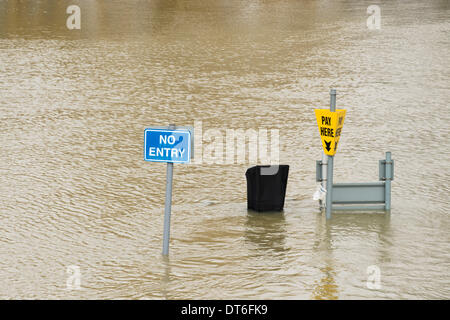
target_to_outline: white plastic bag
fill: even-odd
[[[322,185],[318,185],[317,189],[314,194],[313,196],[313,200],[320,200],[324,201],[326,197],[326,190]]]

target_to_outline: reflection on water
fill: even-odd
[[[161,281],[161,292],[164,299],[170,299],[170,291],[169,284],[171,280],[170,273],[171,275],[170,262],[169,256],[164,256],[162,257],[164,269],[164,273],[163,277]]]
[[[34,1],[0,0],[0,279],[0,298],[80,298],[175,299],[198,298],[227,299],[239,298],[284,299],[450,298],[447,276],[449,261],[448,170],[449,113],[442,111],[449,101],[450,26],[448,1],[381,2],[382,30],[372,31],[366,27],[368,2],[328,1],[189,1],[185,0],[155,1],[77,1],[81,9],[81,30],[66,29],[66,7],[74,1]],[[278,129],[280,134],[280,162],[291,165],[284,213],[257,214],[246,210],[245,170],[255,163],[218,165],[175,165],[170,258],[161,257],[165,164],[147,163],[142,160],[143,132],[147,126],[168,124],[191,125],[201,120],[204,132],[209,129]],[[329,87],[337,88],[337,107],[348,110],[335,164],[335,182],[377,181],[378,161],[390,150],[396,162],[391,213],[336,213],[328,223],[311,198],[315,188],[315,160],[322,157],[313,109],[329,105]],[[81,290],[67,290],[67,266],[79,266],[81,274]],[[367,266],[378,266],[381,271],[381,290],[367,289]],[[203,148],[211,145],[203,139]]]
[[[286,231],[284,213],[272,212],[260,213],[250,210],[249,210],[247,215],[245,239],[250,244],[254,244],[257,251],[264,251],[267,253],[273,252],[275,254],[281,254],[287,250],[285,247],[285,235]]]
[[[320,281],[316,281],[316,287],[315,287],[311,298],[319,300],[325,299],[330,300],[334,300],[338,298],[338,288],[334,280],[335,274],[331,267],[327,267],[321,269],[323,276]]]
[[[321,271],[320,279],[315,279],[311,296],[312,299],[338,299],[338,287],[335,280],[336,276],[333,266],[333,262],[332,255],[333,255],[332,238],[330,231],[331,227],[329,223],[324,224],[316,216],[316,227],[313,248],[314,255],[324,255],[320,260],[320,265],[316,266]],[[336,223],[336,220],[342,218],[341,214],[332,222]]]

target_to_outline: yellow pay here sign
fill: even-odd
[[[337,109],[334,113],[326,109],[315,109],[316,118],[319,129],[320,134],[324,153],[330,156],[334,156],[337,150],[338,143],[340,138],[346,112],[346,109]]]

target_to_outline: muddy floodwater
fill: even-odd
[[[239,1],[235,0],[153,1],[26,1],[0,0],[0,298],[54,299],[450,299],[449,173],[450,157],[450,1],[376,1],[380,9],[380,29],[369,28],[367,10],[373,1]],[[166,164],[143,161],[144,128],[172,124],[194,126],[197,121],[203,134],[200,156],[212,148],[204,133],[215,128],[216,136],[225,135],[227,129],[279,130],[279,162],[290,166],[284,212],[259,214],[247,210],[245,171],[259,161],[175,164],[170,251],[168,259],[161,256]],[[334,182],[378,182],[378,162],[390,150],[395,163],[391,212],[339,212],[328,222],[312,197],[316,189],[315,161],[321,159],[322,152],[314,108],[329,108],[330,88],[337,89],[337,107],[348,110],[334,163]],[[75,3],[81,10],[81,29],[68,29],[66,7]]]

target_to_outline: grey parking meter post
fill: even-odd
[[[389,152],[386,152],[385,159],[379,161],[379,179],[380,181],[384,181],[385,189],[384,201],[385,203],[385,210],[387,211],[391,210],[391,182],[394,178],[394,161],[392,158],[391,152],[387,151]]]
[[[332,199],[333,177],[333,166],[334,156],[328,156],[327,162],[326,189],[326,219],[331,219],[332,203]],[[331,112],[335,112],[336,108],[336,90],[331,88],[330,93],[330,110]]]
[[[393,161],[391,157],[391,152],[386,152],[386,171],[385,192],[385,210],[391,210],[391,181],[393,178],[393,173],[392,175],[393,167]]]

